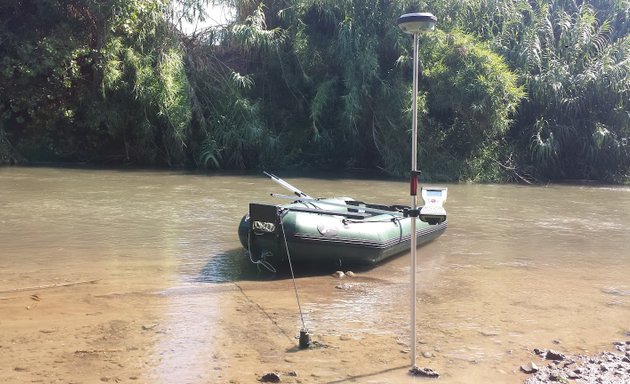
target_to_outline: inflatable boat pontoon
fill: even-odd
[[[418,246],[434,239],[441,235],[447,228],[446,214],[441,205],[446,199],[446,188],[422,188],[422,194],[426,206],[419,210],[418,217],[410,217],[408,207],[396,205],[391,206],[365,203],[346,197],[314,199],[279,179],[277,179],[298,196],[291,204],[275,205],[253,203],[249,204],[249,213],[242,218],[238,230],[240,242],[247,251],[252,262],[261,264],[271,269],[282,267],[290,256],[293,263],[303,262],[334,265],[373,265],[385,259],[409,250],[411,237],[411,221],[416,220],[416,237]]]

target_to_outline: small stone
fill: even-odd
[[[270,372],[272,373],[268,373],[262,376],[260,380],[261,382],[272,383],[279,383],[281,380],[280,375],[274,372]]]
[[[545,356],[546,359],[549,360],[555,360],[560,361],[565,359],[565,355],[559,352],[552,350],[548,350]]]
[[[435,371],[430,368],[425,368],[415,367],[415,366],[409,371],[412,376],[427,377],[433,378],[437,378],[441,375]]]
[[[553,342],[553,343],[557,345],[561,343],[562,342],[558,339],[555,339],[551,341]]]
[[[424,351],[423,353],[422,351],[422,356],[426,358],[430,358],[433,357],[433,353],[432,353],[428,351]]]
[[[298,375],[296,371],[290,371],[286,373],[288,374],[286,375],[293,377],[297,377]]]
[[[539,368],[537,366],[534,362],[529,362],[531,363],[521,366],[520,368],[523,372],[529,374],[538,372]]]
[[[351,271],[347,271],[345,274],[346,276],[351,277],[355,277],[355,273]]]
[[[537,348],[534,348],[533,351],[536,355],[540,355],[541,356],[545,355],[546,351],[547,350],[541,350]]]
[[[572,380],[579,379],[581,377],[580,375],[573,371],[569,371],[567,374],[567,377],[570,379],[574,379]]]
[[[561,376],[559,372],[556,370],[552,370],[549,374],[549,379],[552,381],[559,381],[561,380]]]
[[[344,272],[340,271],[337,271],[331,275],[334,277],[339,278],[343,278],[345,276]]]

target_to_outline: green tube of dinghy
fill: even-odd
[[[280,210],[287,209],[281,218],[282,228],[273,228],[267,225],[266,230],[253,230],[250,215],[244,216],[239,225],[239,238],[244,248],[248,250],[251,243],[252,259],[257,260],[263,255],[266,261],[275,266],[280,266],[286,264],[287,253],[283,233],[292,259],[295,264],[300,262],[336,265],[373,265],[385,259],[409,250],[412,217],[403,217],[401,212],[394,211],[390,214],[367,214],[361,211],[361,207],[350,209],[326,205],[326,201],[343,204],[352,200],[347,198],[322,199],[322,207],[314,204],[296,203],[280,206]],[[426,243],[440,236],[447,228],[447,221],[436,224],[429,224],[416,219],[417,223],[416,233],[418,246]],[[327,210],[325,214],[315,212],[323,207]],[[338,211],[340,215],[335,215],[332,211]]]

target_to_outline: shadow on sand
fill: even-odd
[[[240,248],[230,250],[216,254],[210,257],[207,263],[202,269],[196,281],[200,282],[217,283],[248,281],[261,281],[291,279],[291,272],[288,264],[281,266],[276,266],[277,271],[274,273],[259,265],[251,263],[244,249]],[[375,267],[373,266],[342,266],[327,264],[303,263],[294,264],[293,269],[296,278],[305,277],[321,276],[333,274],[338,270],[346,271],[351,270],[355,272],[365,272]],[[384,265],[395,258],[391,258],[378,264],[378,266]]]

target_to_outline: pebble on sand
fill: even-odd
[[[527,364],[520,367],[523,372],[529,374],[537,372],[539,369],[535,363],[533,362],[531,362]]]
[[[279,374],[274,372],[269,372],[271,373],[267,373],[261,377],[259,381],[263,382],[264,383],[280,383],[281,379]]]
[[[617,342],[612,344],[620,352],[601,352],[597,354],[588,356],[579,354],[575,355],[565,355],[557,351],[534,349],[534,353],[542,359],[553,362],[539,368],[533,363],[521,366],[522,371],[531,375],[526,379],[525,384],[544,384],[558,382],[568,382],[568,380],[578,380],[585,383],[630,383],[630,360],[627,355],[628,350],[626,342]]]

